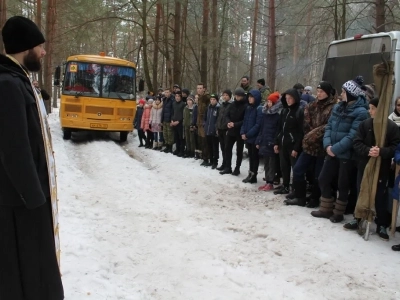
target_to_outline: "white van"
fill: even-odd
[[[331,42],[328,49],[323,74],[323,80],[330,82],[340,95],[341,90],[341,86],[346,80],[353,79],[358,75],[362,75],[364,79],[364,84],[370,84],[374,82],[373,77],[373,65],[378,64],[382,62],[382,56],[387,60],[394,60],[395,64],[394,68],[395,72],[395,83],[400,83],[400,31],[394,31],[364,35],[360,34],[350,38]],[[391,110],[394,106],[394,101],[400,94],[400,84],[395,84]]]

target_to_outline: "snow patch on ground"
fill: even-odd
[[[391,244],[400,243],[399,236],[385,244],[374,233],[367,242],[353,232],[344,231],[341,224],[334,224],[328,221],[310,217],[310,209],[284,206],[282,197],[266,192],[258,192],[257,187],[263,183],[252,185],[242,183],[248,162],[244,161],[239,178],[229,175],[220,176],[217,171],[198,166],[200,162],[137,147],[139,141],[130,134],[127,143],[120,145],[115,134],[81,133],[73,134],[73,141],[64,141],[59,126],[57,109],[50,116],[58,173],[62,259],[61,264],[66,300],[167,299],[368,299],[399,299],[398,283],[399,255],[390,249]]]

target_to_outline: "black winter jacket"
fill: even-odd
[[[11,60],[5,56],[0,54],[0,159],[0,205],[11,206],[20,206],[24,205],[30,209],[36,208],[46,203],[46,198],[50,196],[48,172],[43,138],[38,110],[31,83],[29,79],[21,68]]]
[[[227,112],[226,118],[227,122],[228,123],[232,122],[234,123],[234,127],[228,129],[227,135],[232,136],[240,136],[240,131],[241,127],[243,124],[244,116],[246,109],[247,105],[245,101],[244,100],[238,101],[235,100],[230,106]]]
[[[230,102],[224,101],[220,106],[219,111],[216,128],[217,126],[217,130],[227,130],[227,122],[228,124],[227,117],[227,113],[231,104]]]
[[[290,89],[283,94],[282,95],[281,100],[283,107],[280,116],[280,121],[277,138],[276,137],[275,145],[290,147],[297,152],[301,152],[302,148],[302,142],[304,134],[303,126],[304,118],[304,112],[300,105],[300,97],[298,92],[294,89]],[[295,99],[295,103],[289,107],[286,100],[286,94],[290,95]]]
[[[354,157],[357,161],[359,166],[366,166],[370,158],[369,153],[370,148],[376,146],[376,142],[373,127],[373,120],[374,119],[370,118],[363,121],[360,125],[353,141],[353,147],[355,151],[355,157]],[[387,171],[391,164],[391,161],[394,156],[397,145],[400,143],[400,135],[398,127],[393,121],[389,120],[387,122],[387,129],[386,134],[385,143],[384,147],[380,148],[381,164],[381,170],[385,170]]]
[[[164,98],[163,101],[163,107],[162,118],[162,122],[165,122],[170,123],[172,119],[173,113],[173,103],[175,102],[175,98],[172,95],[168,98]]]

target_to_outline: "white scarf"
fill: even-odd
[[[398,116],[393,112],[394,113],[390,114],[388,118],[394,122],[395,122],[398,127],[400,127],[400,117]]]

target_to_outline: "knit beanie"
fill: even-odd
[[[34,22],[27,18],[20,16],[15,16],[8,19],[4,25],[2,31],[2,36],[6,53],[9,54],[13,54],[20,53],[33,48],[45,42],[45,38],[38,27]]]
[[[326,81],[321,81],[318,86],[317,89],[321,89],[329,96],[334,94],[334,89],[330,83]]]
[[[376,97],[372,99],[369,101],[369,104],[375,106],[377,109],[379,101],[379,100],[380,99]]]
[[[190,95],[190,91],[188,89],[184,88],[182,89],[182,93],[186,94],[187,96]]]
[[[373,84],[369,84],[371,85],[366,85],[362,87],[361,87],[365,94],[367,99],[367,101],[369,101],[374,98],[375,94],[375,85]]]
[[[364,95],[365,97],[365,94],[361,87],[363,86],[363,83],[364,81],[362,76],[358,76],[353,80],[349,80],[343,84],[342,88],[345,90],[347,95],[348,101],[355,100],[361,95]]]
[[[265,86],[265,79],[261,78],[262,79],[258,79],[257,82],[258,83],[264,86]]]
[[[232,91],[229,89],[225,89],[227,90],[224,90],[222,94],[227,94],[231,99],[232,95]]]
[[[271,101],[273,104],[277,104],[276,103],[279,99],[280,98],[280,94],[277,92],[273,92],[275,93],[271,93],[267,98],[267,100]]]
[[[299,90],[303,90],[304,88],[304,87],[301,83],[297,83],[292,87],[295,89]]]
[[[234,93],[236,95],[241,96],[245,96],[245,92],[243,88],[240,87],[236,89]]]

